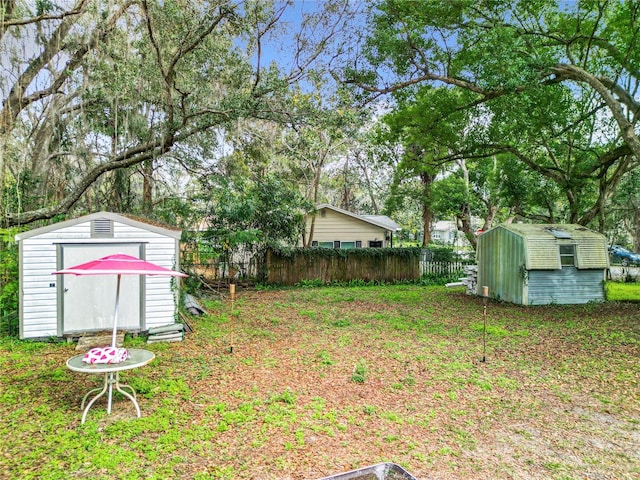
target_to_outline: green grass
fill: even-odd
[[[269,290],[239,295],[231,321],[229,305],[219,301],[207,303],[211,315],[191,319],[194,330],[182,343],[146,345],[139,339],[127,339],[127,347],[153,349],[157,358],[145,367],[122,374],[122,380],[135,388],[143,417],[138,419],[130,402],[117,394],[111,417],[100,400],[90,411],[86,424],[80,425],[80,401],[86,392],[100,384],[100,379],[66,370],[65,360],[76,353],[72,344],[0,339],[0,477],[27,479],[91,478],[142,479],[183,478],[255,479],[316,478],[380,462],[395,461],[420,478],[511,478],[515,472],[528,472],[537,478],[585,477],[630,478],[640,475],[636,450],[640,411],[640,312],[636,304],[620,301],[589,305],[534,307],[490,302],[484,318],[481,299],[441,287],[395,286]],[[486,362],[482,362],[484,319],[486,324]]]
[[[640,302],[640,283],[607,282],[606,285],[606,298],[610,301],[629,301]]]

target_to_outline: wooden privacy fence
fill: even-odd
[[[250,282],[254,281],[282,285],[294,285],[304,281],[318,281],[326,284],[355,280],[389,282],[398,280],[412,281],[427,278],[432,282],[444,284],[464,276],[464,267],[473,262],[438,258],[433,251],[416,247],[404,248],[394,248],[356,249],[296,248],[277,250],[269,249],[266,253],[254,255],[247,251],[235,252],[229,263],[225,263],[220,256],[194,255],[192,250],[183,248],[181,264],[188,273],[198,275],[209,281],[220,283],[242,280]]]
[[[327,284],[334,282],[355,280],[374,281],[415,280],[420,279],[420,255],[410,251],[413,249],[376,249],[375,254],[365,254],[364,249],[335,251],[328,249],[313,249],[299,250],[285,254],[269,249],[267,253],[267,282],[282,285],[294,285],[304,280],[318,280]]]

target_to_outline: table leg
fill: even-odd
[[[124,384],[120,384],[119,379],[119,372],[114,373],[113,372],[105,374],[103,386],[89,391],[82,400],[81,409],[84,409],[82,417],[81,424],[85,424],[87,413],[96,400],[107,393],[107,414],[111,414],[113,387],[124,396],[130,400],[131,400],[135,407],[138,417],[141,418],[141,412],[137,400],[135,390],[131,386]],[[98,390],[98,392],[88,403],[85,409],[85,403],[88,397]],[[122,389],[128,389],[131,393],[128,392]]]
[[[131,396],[132,394],[133,398],[137,399],[136,393],[134,389],[130,386],[126,384],[119,383],[118,386],[119,384],[120,389],[125,388],[129,389],[131,392]]]
[[[88,392],[83,399],[81,408],[83,408],[86,400],[89,395],[97,390],[101,390],[98,394],[90,400],[83,412],[82,418],[81,420],[81,424],[84,424],[86,419],[87,414],[92,405],[94,404],[97,399],[104,395],[110,385],[109,382],[109,374],[105,374],[105,377],[103,387],[100,389],[94,389]]]
[[[118,391],[123,395],[128,398],[132,401],[136,409],[137,415],[140,419],[141,415],[141,412],[138,404],[136,398],[135,390],[131,386],[124,384],[119,384],[119,376],[120,375],[116,374],[116,384],[115,382],[116,390]],[[130,394],[122,389],[123,387],[131,390],[132,394]]]
[[[92,393],[97,392],[102,392],[97,396],[101,396],[106,390],[106,386],[101,386],[103,387],[96,388],[89,391],[83,398],[81,405],[81,409],[85,409],[85,403],[87,399]]]

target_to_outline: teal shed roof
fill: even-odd
[[[576,267],[583,269],[601,269],[608,268],[609,262],[606,238],[601,234],[593,231],[581,225],[573,224],[521,224],[504,224],[487,231],[483,235],[497,234],[501,229],[519,237],[523,240],[525,246],[526,266],[528,270],[561,269],[558,245],[567,244],[576,246]]]

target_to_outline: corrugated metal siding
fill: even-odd
[[[526,268],[529,270],[546,269],[560,269],[561,265],[558,245],[557,240],[549,235],[544,236],[538,235],[527,235],[526,238],[527,249],[526,254]]]
[[[577,267],[581,269],[600,269],[609,267],[609,258],[605,236],[582,239],[577,248]]]
[[[33,236],[26,236],[20,242],[21,259],[20,266],[21,289],[20,294],[20,338],[29,338],[57,336],[62,334],[58,329],[57,289],[49,284],[56,284],[56,277],[51,273],[57,269],[57,244],[67,241],[71,242],[86,241],[94,243],[104,243],[104,239],[91,240],[91,220]],[[167,268],[177,268],[177,239],[172,237],[127,224],[114,221],[114,239],[108,243],[119,241],[144,243],[146,259]],[[170,324],[174,324],[177,301],[170,277],[150,276],[146,278],[145,308],[145,328]]]
[[[477,253],[478,267],[478,294],[483,286],[488,286],[490,297],[515,303],[536,305],[553,303],[570,304],[604,300],[604,269],[608,267],[608,257],[605,237],[578,225],[552,225],[510,224],[496,227],[479,236]],[[572,267],[561,268],[559,244],[576,244],[576,264],[578,268]],[[551,228],[570,233],[571,238],[557,238],[547,231]]]
[[[565,267],[560,270],[538,270],[529,272],[528,287],[528,295],[527,304],[532,305],[561,304],[581,304],[593,301],[605,301],[604,284],[604,270],[580,270],[574,267]]]
[[[522,267],[525,262],[525,244],[521,237],[505,229],[497,227],[482,234],[478,239],[478,293],[481,294],[482,286],[489,286],[489,297],[516,303],[522,303],[523,293]]]

